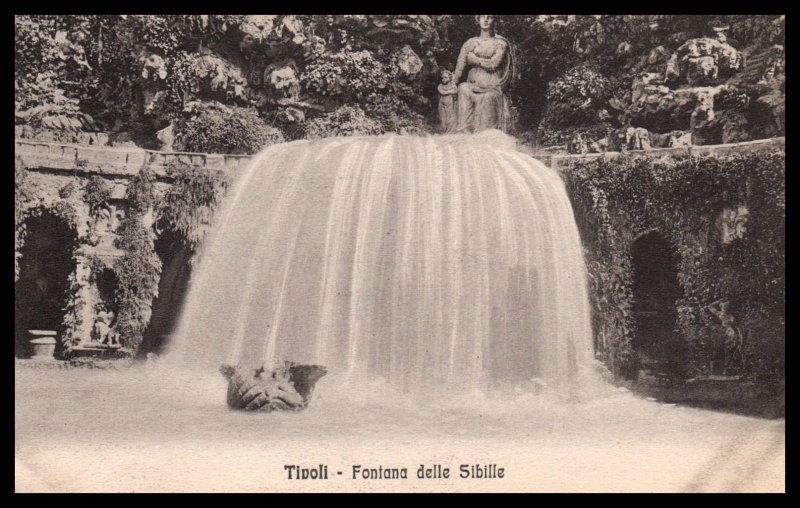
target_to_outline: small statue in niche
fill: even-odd
[[[649,131],[643,128],[636,128],[631,126],[626,129],[625,134],[626,148],[632,150],[647,150],[651,148]]]
[[[94,326],[94,334],[93,341],[100,345],[107,345],[108,348],[119,348],[120,346],[117,333],[113,328],[111,324],[114,318],[114,312],[104,307],[98,311]]]
[[[127,216],[126,211],[126,205],[118,201],[111,205],[112,210],[111,223],[111,232],[117,231],[120,226]]]
[[[726,297],[715,301],[708,305],[708,309],[720,322],[724,330],[725,334],[724,344],[718,345],[717,348],[719,352],[721,366],[712,365],[712,372],[721,370],[723,374],[728,374],[731,370],[735,370],[737,365],[740,361],[741,354],[744,343],[744,334],[741,328],[735,324],[736,320],[734,315],[729,312],[730,302]]]
[[[438,108],[441,124],[442,133],[450,133],[454,131],[456,124],[456,96],[458,93],[458,89],[456,85],[452,83],[452,72],[446,69],[441,71],[441,82],[437,88],[440,95]]]
[[[747,231],[746,227],[749,217],[749,211],[745,205],[740,205],[735,208],[727,205],[720,213],[716,221],[716,225],[720,233],[722,244],[730,244],[733,240],[742,238]]]
[[[88,236],[88,240],[91,245],[96,246],[100,243],[101,239],[113,231],[113,219],[111,207],[104,204],[95,210],[93,214],[93,223]]]

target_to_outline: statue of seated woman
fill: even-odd
[[[510,116],[507,100],[502,90],[513,74],[513,60],[509,42],[494,32],[495,16],[481,15],[476,18],[481,30],[480,35],[469,39],[462,46],[452,78],[452,84],[458,86],[455,132],[476,132],[487,129],[509,130]],[[468,71],[466,81],[458,83],[467,67]]]

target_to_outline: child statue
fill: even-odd
[[[454,132],[456,125],[456,96],[458,92],[458,88],[452,81],[452,72],[448,70],[443,70],[441,74],[441,83],[437,88],[440,95],[438,108],[441,124],[442,133],[447,133]]]
[[[114,318],[114,313],[111,309],[101,308],[97,315],[94,327],[96,342],[102,345],[106,343],[108,348],[119,348],[120,346],[116,332],[111,325]]]

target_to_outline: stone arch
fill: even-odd
[[[659,229],[656,227],[650,227],[642,230],[632,238],[632,244],[636,242],[641,238],[653,233],[659,233]]]
[[[112,268],[104,266],[94,277],[99,296],[100,304],[111,309],[116,314],[118,310],[118,304],[116,301],[116,294],[118,282],[116,274]]]
[[[680,257],[671,244],[657,229],[650,229],[643,232],[636,237],[631,246],[634,331],[632,346],[637,355],[641,371],[661,379],[679,379],[684,376],[687,364],[687,348],[686,341],[677,330],[677,314],[676,301],[683,295],[678,278],[678,272]]]
[[[61,328],[68,297],[70,275],[74,272],[76,264],[74,253],[78,245],[77,233],[70,222],[47,208],[41,208],[32,211],[24,223],[26,231],[24,244],[21,248],[19,261],[20,265],[19,278],[15,284],[15,357],[28,357],[32,352],[29,342],[31,336],[28,330],[40,330],[55,332]]]
[[[188,286],[191,273],[191,260],[194,252],[183,240],[182,235],[167,229],[155,241],[155,250],[162,262],[162,270],[159,285],[158,296],[153,302],[151,319],[144,334],[140,355],[145,355],[150,352],[160,354],[168,343],[177,326]]]
[[[114,320],[108,324],[113,326],[115,318],[119,315],[119,305],[116,298],[117,294],[118,282],[117,276],[112,267],[103,265],[102,268],[93,274],[93,282],[96,292],[96,300],[94,304],[94,311],[93,315],[96,316],[101,312],[113,312]]]

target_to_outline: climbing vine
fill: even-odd
[[[141,214],[146,212],[147,210],[155,205],[155,184],[156,180],[153,172],[149,167],[145,166],[132,178],[127,188],[126,195],[129,209],[132,213]]]
[[[144,226],[140,214],[133,214],[121,223],[116,242],[116,247],[124,251],[123,255],[115,260],[113,267],[117,280],[117,291],[115,296],[119,311],[115,327],[119,335],[122,346],[135,351],[141,343],[143,334],[150,320],[153,299],[158,295],[158,284],[161,272],[162,264],[154,248],[154,233]]]
[[[159,220],[163,227],[174,231],[179,234],[185,244],[194,249],[204,236],[206,227],[210,222],[215,208],[221,199],[229,184],[229,178],[222,172],[182,163],[176,163],[168,167],[167,173],[173,180],[172,184],[163,197],[161,201],[158,213]]]
[[[752,378],[775,378],[783,375],[784,314],[785,152],[696,156],[674,156],[632,155],[613,158],[571,159],[564,174],[582,234],[591,286],[597,349],[618,375],[631,376],[636,372],[636,355],[631,346],[633,332],[631,246],[637,234],[653,229],[661,232],[679,256],[678,277],[684,296],[675,302],[678,314],[676,328],[688,341],[691,375],[708,375],[715,346],[729,332],[733,337],[737,364],[730,367],[733,372]],[[722,208],[732,205],[745,205],[750,212],[743,234],[728,242],[721,241],[716,221]],[[727,331],[708,307],[718,300],[727,300],[734,325]]]
[[[25,221],[32,205],[36,203],[38,199],[38,188],[19,158],[17,158],[15,166],[15,282],[19,277],[19,259],[21,256],[21,250],[24,245],[26,232]]]
[[[109,185],[102,177],[95,175],[89,178],[89,179],[84,188],[83,199],[89,206],[90,213],[93,215],[97,213],[101,208],[107,205],[109,200],[111,197],[111,189]]]

